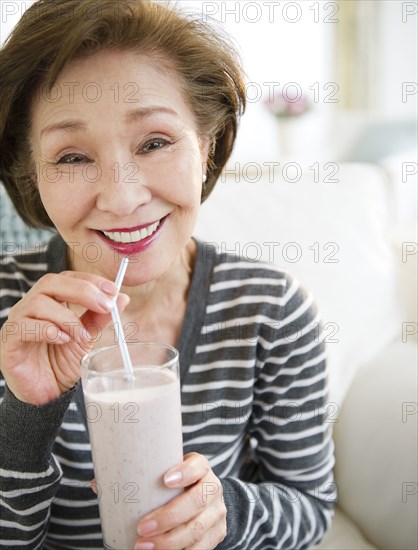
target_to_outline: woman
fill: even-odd
[[[165,473],[164,483],[186,490],[165,506],[138,520],[137,549],[244,549],[305,548],[319,540],[330,523],[334,498],[332,443],[324,415],[326,384],[323,344],[318,337],[318,318],[311,299],[291,277],[268,265],[256,265],[231,256],[221,257],[208,246],[191,238],[201,202],[208,197],[232,150],[239,116],[246,104],[241,68],[228,42],[205,25],[158,4],[136,0],[107,0],[92,4],[87,0],[39,1],[27,11],[0,54],[2,99],[0,121],[1,149],[0,176],[22,218],[33,225],[55,227],[59,233],[42,252],[1,259],[3,271],[0,433],[2,486],[0,543],[15,548],[103,548],[97,502],[89,484],[94,475],[79,383],[81,357],[93,347],[114,343],[109,314],[117,290],[113,283],[122,254],[132,258],[117,303],[129,338],[170,343],[180,350],[185,460]]]

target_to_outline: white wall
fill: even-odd
[[[0,3],[0,44],[2,44],[25,11],[34,3],[34,0],[22,1],[24,0],[2,0]]]
[[[379,32],[380,36],[379,45],[380,49],[378,58],[379,68],[379,86],[380,92],[377,98],[378,111],[381,116],[387,118],[408,118],[417,116],[418,84],[417,74],[418,70],[418,2],[389,0],[380,2]],[[401,96],[404,89],[404,97]]]

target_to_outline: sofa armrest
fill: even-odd
[[[416,524],[417,512],[417,417],[417,346],[411,343],[403,343],[400,336],[399,340],[390,345],[386,350],[358,372],[343,403],[338,421],[333,428],[336,448],[336,481],[339,493],[339,507],[360,529],[371,543],[381,549],[416,549],[418,541]]]
[[[311,550],[372,550],[377,548],[368,542],[358,528],[341,510],[337,505],[335,510],[335,514],[332,525],[328,532],[325,535],[322,541]]]

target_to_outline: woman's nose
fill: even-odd
[[[96,202],[96,206],[99,210],[109,212],[119,216],[127,216],[136,210],[137,207],[149,203],[152,198],[152,194],[145,181],[145,176],[140,170],[137,164],[133,162],[116,162],[106,167],[102,167],[101,177],[99,182]]]

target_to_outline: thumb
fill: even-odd
[[[102,314],[98,313],[88,310],[80,318],[85,328],[89,331],[89,326],[93,333],[104,329],[111,322],[112,318],[111,313]],[[116,305],[119,312],[122,312],[126,307],[130,301],[130,297],[128,295],[120,293],[116,300]]]

